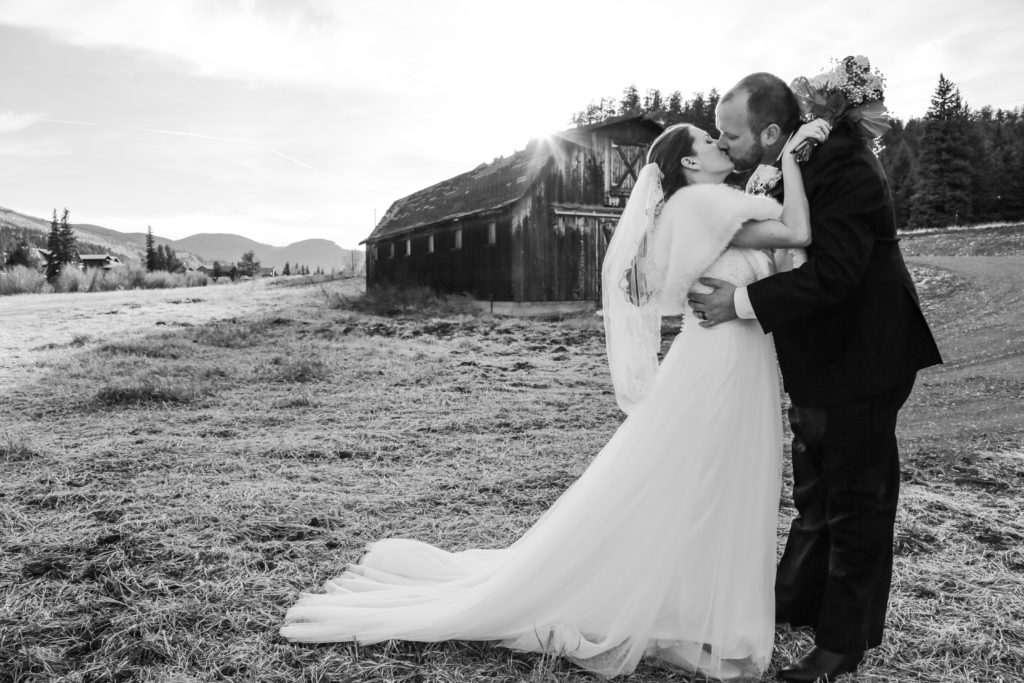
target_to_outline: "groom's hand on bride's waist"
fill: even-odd
[[[710,328],[737,318],[734,302],[734,294],[735,286],[726,281],[708,277],[701,277],[698,282],[713,290],[707,293],[690,292],[688,302],[695,315],[703,321],[699,323],[701,327]]]

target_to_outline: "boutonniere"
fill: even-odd
[[[745,191],[750,194],[759,195],[768,195],[778,184],[782,177],[781,169],[771,165],[759,165],[748,180]]]

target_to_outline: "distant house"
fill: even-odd
[[[276,277],[277,275],[276,268],[272,267],[261,267],[259,270],[259,277]]]
[[[238,276],[238,270],[234,263],[219,263],[216,269],[210,266],[201,265],[195,270],[202,273],[215,280],[221,277],[227,277],[234,281]]]
[[[51,258],[52,254],[50,250],[42,248],[34,248],[37,255],[39,259],[39,263],[41,268],[45,269]]]
[[[81,264],[84,269],[95,268],[100,268],[107,270],[125,265],[118,257],[107,254],[88,254],[86,255],[80,255],[80,260]]]
[[[644,116],[628,116],[567,130],[529,143],[525,149],[419,191],[394,202],[365,241],[367,286],[391,282],[423,283],[443,292],[468,292],[479,299],[518,302],[545,301],[591,301],[600,299],[600,266],[609,240],[653,140],[662,132],[662,125]]]

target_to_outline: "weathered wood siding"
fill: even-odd
[[[572,301],[600,299],[600,271],[608,240],[617,219],[615,212],[595,207],[591,209],[547,204],[541,185],[536,191],[516,205],[512,213],[512,242],[516,252],[513,259],[514,293],[516,301]]]
[[[610,235],[646,157],[646,150],[658,133],[649,122],[630,120],[594,129],[568,131],[539,144],[548,144],[552,157],[522,198],[501,210],[432,226],[369,244],[367,260],[367,282],[371,285],[385,282],[422,283],[444,292],[468,292],[478,299],[504,301],[564,301],[599,300],[601,294],[600,269]],[[489,223],[495,223],[495,244],[488,244]],[[455,230],[462,229],[462,248],[455,247]],[[428,250],[428,235],[434,235],[434,252]],[[407,254],[406,239],[411,239],[411,253]]]
[[[560,139],[559,151],[554,155],[558,169],[555,190],[551,197],[552,203],[623,207],[637,176],[646,161],[646,153],[657,134],[650,125],[639,121],[625,121],[620,123],[592,130],[568,131]]]
[[[479,299],[510,300],[512,295],[511,274],[510,223],[507,212],[473,217],[464,221],[451,222],[382,240],[370,246],[367,261],[367,281],[371,284],[393,283],[426,285],[443,292],[456,293],[468,293]],[[490,223],[494,224],[495,243],[489,244]],[[461,229],[461,246],[456,246],[456,233]],[[429,250],[429,237],[433,235],[433,252]],[[407,240],[411,240],[411,253],[407,253]]]
[[[525,197],[514,205],[511,213],[514,295],[516,301],[599,300],[601,295],[600,271],[608,240],[637,175],[645,161],[647,148],[657,134],[648,126],[631,121],[553,139],[553,163]]]

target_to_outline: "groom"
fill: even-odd
[[[815,647],[779,674],[789,681],[831,680],[858,667],[865,650],[881,643],[892,572],[894,526],[900,475],[895,429],[898,412],[910,394],[918,370],[942,362],[920,307],[916,292],[899,248],[889,187],[878,160],[854,131],[837,128],[802,167],[813,235],[806,264],[738,289],[723,280],[702,279],[715,290],[707,295],[692,294],[690,304],[707,328],[738,317],[756,318],[765,333],[773,333],[785,387],[791,398],[793,497],[797,510],[776,577],[776,621],[815,628]],[[798,103],[786,84],[772,74],[756,73],[743,79],[722,97],[716,113],[721,147],[741,170],[776,162],[788,136],[800,125]]]

